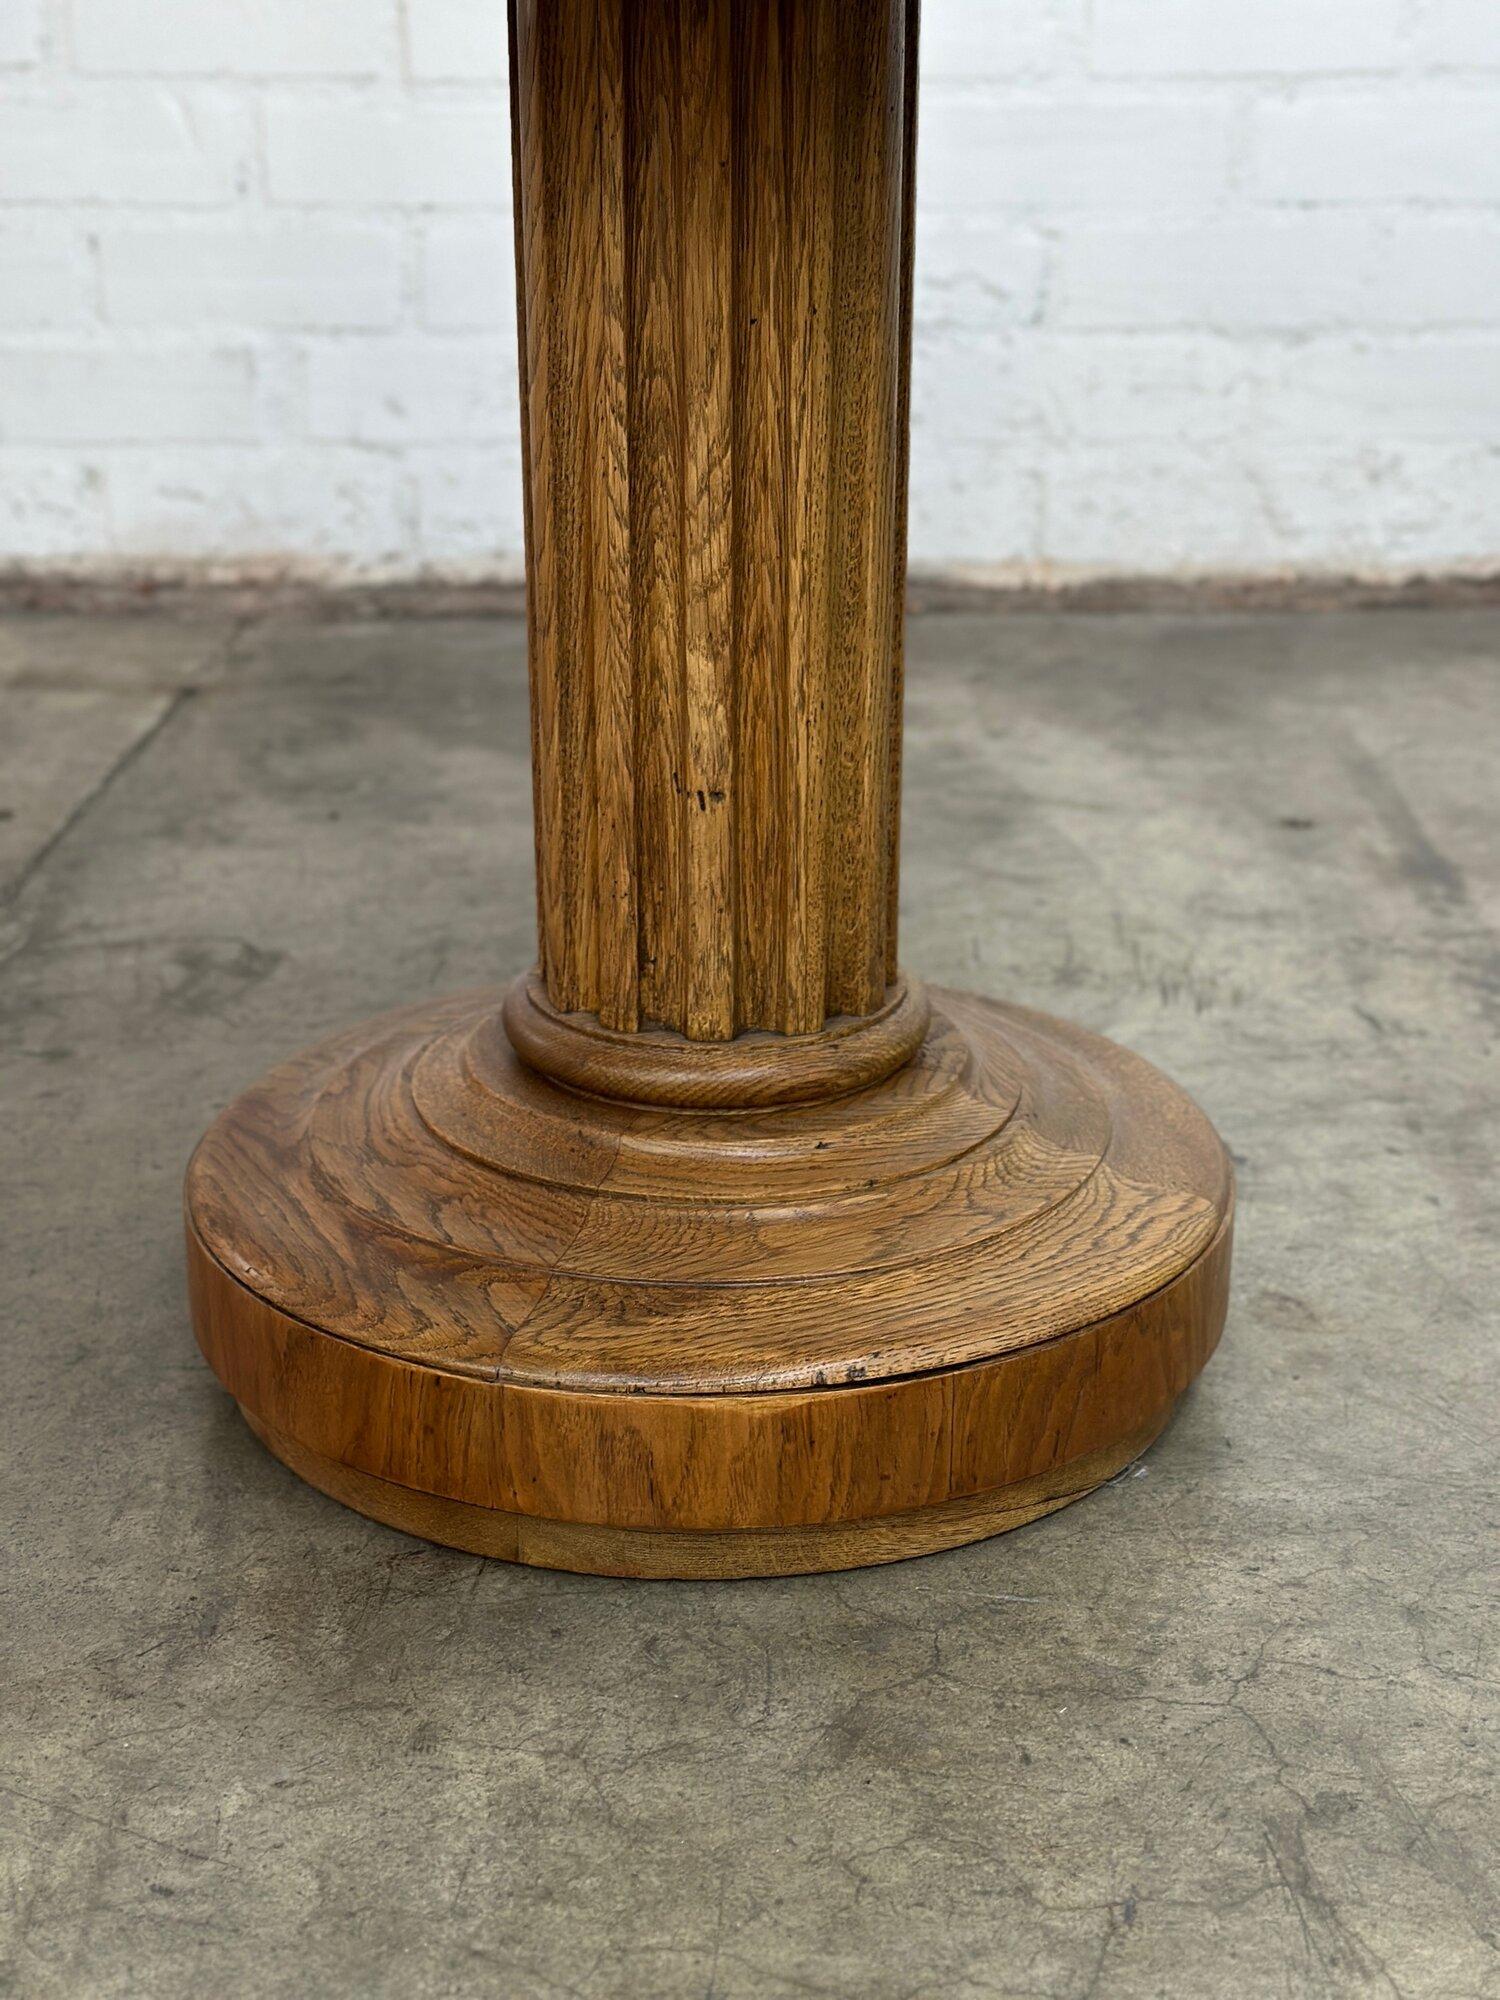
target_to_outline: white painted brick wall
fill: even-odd
[[[1500,562],[1500,0],[925,0],[911,535],[914,560],[996,573],[1458,567]],[[0,0],[0,563],[293,564],[313,572],[516,574],[521,537],[503,0]]]

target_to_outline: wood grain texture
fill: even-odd
[[[606,1527],[472,1505],[380,1479],[314,1452],[244,1411],[249,1427],[289,1469],[330,1497],[388,1526],[479,1555],[552,1569],[631,1578],[721,1580],[789,1575],[878,1565],[949,1549],[1028,1524],[1084,1497],[1121,1470],[1150,1445],[1162,1427],[1157,1421],[1048,1475],[1017,1482],[998,1491],[959,1496],[929,1507],[862,1520],[776,1528],[707,1531]]]
[[[792,1393],[701,1395],[583,1394],[415,1365],[319,1333],[245,1290],[194,1241],[189,1265],[200,1344],[228,1389],[255,1419],[327,1459],[400,1485],[478,1506],[594,1525],[707,1532],[858,1521],[911,1512],[1046,1477],[1163,1421],[1214,1345],[1223,1311],[1228,1232],[1188,1272],[1152,1300],[1050,1344],[983,1363],[888,1383]]]
[[[752,1109],[842,1096],[880,1080],[909,1060],[923,1044],[931,1015],[922,986],[898,977],[878,1012],[829,1019],[812,1035],[788,1036],[748,1031],[726,1041],[696,1041],[667,1030],[616,1031],[604,1027],[590,1014],[561,1015],[552,1005],[538,971],[519,978],[505,996],[501,1015],[511,1044],[523,1060],[552,1079],[595,1096],[676,1107]]]
[[[203,1352],[267,1445],[312,1483],[385,1522],[512,1560],[638,1576],[765,1575],[891,1560],[1015,1527],[1088,1491],[1155,1436],[1217,1342],[1227,1297],[1233,1194],[1226,1154],[1201,1112],[1152,1067],[1094,1035],[1021,1009],[923,988],[898,972],[895,929],[917,0],[511,0],[511,46],[540,964],[506,991],[463,994],[367,1022],[287,1062],[234,1102],[202,1140],[186,1182],[193,1323]]]
[[[963,996],[936,992],[928,1035],[914,1058],[878,1082],[834,1100],[733,1112],[613,1103],[563,1089],[518,1060],[488,993],[374,1021],[282,1067],[228,1110],[199,1146],[186,1189],[195,1323],[205,1355],[246,1411],[283,1441],[351,1473],[472,1507],[597,1528],[710,1534],[871,1522],[992,1494],[996,1521],[1027,1502],[1004,1495],[1159,1425],[1210,1353],[1224,1315],[1231,1181],[1223,1151],[1200,1112],[1149,1066],[1083,1031]]]
[[[904,0],[693,0],[513,0],[514,119],[541,967],[554,1008],[627,1032],[652,1022],[693,1039],[727,1039],[744,1030],[810,1034],[829,1017],[878,1012],[895,977],[895,881],[916,10]]]
[[[1222,1146],[1196,1106],[1148,1064],[1094,1035],[1007,1006],[932,989],[933,1022],[918,1056],[878,1084],[840,1099],[750,1113],[612,1104],[559,1088],[518,1060],[498,1020],[498,994],[481,992],[384,1017],[307,1052],[243,1095],[205,1136],[188,1174],[190,1212],[206,1247],[238,1279],[311,1324],[418,1362],[590,1391],[717,1393],[864,1382],[987,1358],[1104,1319],[1172,1281],[1214,1241],[1228,1210],[1231,1180]]]

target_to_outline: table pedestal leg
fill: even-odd
[[[1227,1287],[1232,1186],[1224,1151],[1200,1112],[1151,1067],[1097,1037],[1012,1007],[924,988],[898,968],[895,936],[915,52],[915,0],[513,0],[511,50],[541,962],[505,992],[462,995],[366,1023],[277,1069],[210,1129],[188,1173],[189,1254],[198,1340],[260,1437],[305,1479],[375,1517],[465,1549],[560,1567],[654,1576],[770,1574],[884,1561],[998,1533],[1090,1491],[1153,1438],[1218,1338]]]

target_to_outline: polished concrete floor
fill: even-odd
[[[525,693],[515,624],[11,620],[0,625],[0,1032],[3,1036],[0,1993],[34,1996],[413,1996],[1138,2000],[1500,1995],[1496,1695],[1500,616],[1479,611],[1221,618],[924,616],[911,629],[903,956],[926,974],[1073,1015],[1166,1065],[1212,1112],[1238,1158],[1242,1201],[1235,1296],[1224,1346],[1151,1455],[1089,1500],[1004,1539],[899,1567],[793,1581],[697,1586],[599,1581],[495,1566],[374,1527],[300,1485],[254,1443],[194,1352],[182,1297],[177,1187],[190,1145],[217,1107],[272,1060],[361,1013],[518,969],[533,947]]]

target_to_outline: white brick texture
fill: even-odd
[[[319,342],[309,355],[307,384],[308,430],[312,437],[329,441],[381,445],[501,443],[519,431],[519,413],[515,374],[515,341],[497,337],[428,342],[419,338],[365,343]]]
[[[92,267],[82,229],[67,215],[48,214],[16,222],[0,209],[0,329],[35,327],[71,327],[86,321],[94,305]]]
[[[273,451],[229,448],[113,453],[102,458],[118,550],[124,557],[165,564],[177,558],[273,565],[289,558],[312,572],[353,568],[399,574],[416,539],[402,473],[391,460],[341,446],[315,447],[284,445]]]
[[[264,332],[296,328],[356,330],[392,327],[401,315],[401,239],[389,224],[326,218],[278,217],[268,222],[106,223],[98,234],[104,311],[120,327],[227,325]]]
[[[1095,67],[1102,73],[1166,78],[1244,75],[1293,76],[1386,69],[1400,63],[1403,0],[1252,0],[1252,4],[1224,5],[1212,0],[1095,0],[1090,50]]]
[[[266,112],[266,175],[273,201],[367,208],[498,206],[510,202],[510,149],[504,100],[496,93],[493,101],[472,102],[421,98],[395,102],[340,99],[330,94],[271,100]]]
[[[439,81],[463,84],[503,81],[507,68],[506,9],[500,5],[475,5],[473,0],[406,0],[406,43],[411,76],[421,82]]]
[[[1395,102],[1389,90],[1322,89],[1256,106],[1252,119],[1255,148],[1254,186],[1257,193],[1274,201],[1358,203],[1459,202],[1500,204],[1500,94],[1493,88],[1454,86],[1410,90]]]
[[[43,37],[41,0],[6,0],[6,5],[0,11],[0,68],[29,66],[40,60],[43,49]]]
[[[393,74],[397,63],[396,0],[227,0],[72,0],[73,46],[77,66],[85,73],[259,77],[366,77]]]
[[[1500,215],[1422,213],[1391,217],[1327,210],[1262,217],[1164,219],[1126,226],[1084,225],[1068,232],[1056,258],[1054,302],[1057,324],[1071,328],[1185,328],[1237,334],[1260,330],[1315,330],[1335,325],[1370,328],[1500,324]]]
[[[1115,90],[1024,91],[955,97],[928,118],[929,139],[920,162],[919,197],[924,205],[951,214],[988,214],[1014,207],[1045,213],[1081,209],[1155,209],[1200,205],[1224,193],[1230,156],[1231,124],[1228,101],[1193,93],[1171,102],[1144,96],[1123,97]]]
[[[238,94],[215,87],[178,88],[155,81],[75,85],[69,79],[43,94],[32,80],[23,87],[0,88],[0,202],[92,205],[147,204],[168,209],[233,202],[249,182],[253,126],[251,109]]]
[[[0,379],[5,383],[7,408],[0,434],[5,441],[83,445],[108,442],[250,442],[257,436],[256,381],[251,351],[192,342],[136,349],[117,343],[102,349],[48,343],[0,341]]]
[[[510,217],[504,213],[437,219],[426,226],[423,237],[421,312],[423,323],[431,329],[515,329],[514,248]]]
[[[1500,69],[1500,27],[1492,0],[1428,0],[1418,20],[1415,52],[1418,62],[1433,68]]]
[[[924,0],[910,527],[914,563],[998,574],[1435,568],[1500,563],[1500,11],[1484,0]],[[316,574],[515,576],[521,535],[505,0],[0,0],[0,564],[287,565]]]

